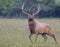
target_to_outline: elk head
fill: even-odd
[[[28,19],[33,19],[35,15],[39,13],[41,9],[40,5],[38,3],[38,7],[36,6],[35,5],[36,9],[37,7],[36,12],[30,12],[30,8],[27,12],[27,10],[24,10],[24,4],[26,3],[23,3],[22,8],[23,13],[28,15]],[[34,8],[33,7],[33,9],[34,9]]]

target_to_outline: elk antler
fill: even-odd
[[[26,12],[28,10],[24,10],[24,4],[26,3],[23,3],[22,8],[21,8],[23,12],[23,13],[28,15],[30,13]]]
[[[35,15],[39,13],[41,9],[40,5],[38,3],[37,11],[32,15]]]

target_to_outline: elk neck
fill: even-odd
[[[34,16],[32,15],[28,15],[28,21],[34,21]]]

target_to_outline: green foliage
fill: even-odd
[[[43,10],[48,11],[54,9],[56,5],[55,6],[55,1],[53,0],[36,0],[41,3],[40,4]]]
[[[14,14],[14,11],[15,13],[17,12],[18,13],[17,10],[19,10],[21,12],[20,9],[22,7],[22,5],[26,1],[26,4],[25,4],[26,10],[28,8],[29,9],[31,6],[30,5],[33,5],[33,4],[36,5],[37,3],[40,3],[40,6],[41,6],[41,10],[43,10],[47,12],[56,8],[56,6],[60,6],[60,0],[0,0],[0,16],[3,15],[5,16],[6,13],[8,17],[11,17],[12,15],[11,15],[12,12]],[[30,3],[30,4],[29,4]],[[16,12],[15,11],[16,11]],[[15,15],[14,16],[15,16]]]
[[[55,4],[60,7],[60,0],[55,0]]]
[[[14,1],[12,0],[0,0],[0,7],[2,7],[3,11],[2,9],[2,13],[4,13],[8,10],[6,9],[10,9],[14,7],[15,5]]]

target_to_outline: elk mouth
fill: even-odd
[[[29,19],[28,21],[33,21],[33,19]]]

